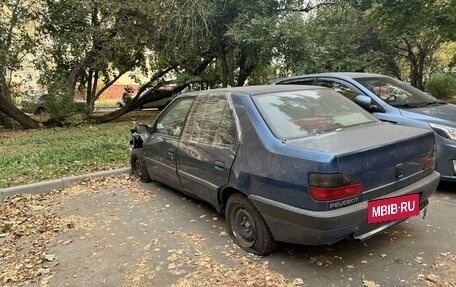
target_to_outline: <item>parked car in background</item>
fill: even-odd
[[[50,95],[46,94],[40,96],[22,100],[21,104],[21,108],[24,112],[36,114],[40,114],[48,111],[48,102],[49,96]],[[85,110],[86,106],[86,105],[85,101],[79,100],[74,100],[74,104],[75,112],[81,112]]]
[[[225,215],[230,235],[237,244],[247,251],[262,255],[273,252],[277,241],[310,245],[332,244],[345,238],[366,239],[411,216],[416,215],[428,205],[428,199],[438,186],[440,175],[434,170],[435,158],[435,145],[433,132],[426,130],[382,123],[357,105],[330,89],[315,87],[269,85],[202,91],[180,95],[166,107],[150,126],[142,125],[132,128],[131,151],[131,171],[144,181],[156,180],[209,203]]]
[[[156,101],[152,101],[144,104],[138,109],[145,109],[152,108],[161,110],[162,109],[168,105],[173,99],[173,97],[166,97]],[[117,107],[121,108],[122,107],[126,104],[123,100],[116,103]],[[148,92],[148,90],[144,90],[139,97],[141,97]]]
[[[456,106],[435,98],[430,95],[394,78],[382,75],[365,73],[324,73],[322,74],[312,74],[274,80],[273,84],[282,85],[317,85],[331,88],[353,101],[368,111],[379,120],[391,123],[433,130],[436,136],[437,152],[437,160],[436,169],[441,175],[442,181],[456,181]]]

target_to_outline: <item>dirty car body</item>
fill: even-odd
[[[151,126],[139,126],[132,130],[132,170],[145,181],[154,179],[192,196],[206,201],[225,214],[229,232],[235,242],[247,251],[266,255],[274,250],[276,241],[313,245],[331,244],[346,238],[365,239],[404,219],[368,224],[367,219],[368,202],[379,199],[412,194],[419,194],[419,210],[425,208],[439,181],[439,173],[434,171],[435,157],[435,145],[433,133],[425,130],[382,123],[351,101],[327,88],[295,86],[259,86],[203,91],[179,96],[160,114]]]

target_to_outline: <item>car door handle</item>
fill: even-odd
[[[221,161],[216,160],[215,163],[215,169],[220,170],[224,170],[225,166],[225,163]]]
[[[167,153],[170,158],[170,160],[174,160],[174,152],[175,154],[174,149],[170,149],[172,148],[168,149]]]

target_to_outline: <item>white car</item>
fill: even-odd
[[[152,101],[144,104],[140,107],[138,108],[140,109],[155,108],[160,110],[167,106],[171,101],[172,101],[173,97],[166,97],[156,101]],[[123,100],[116,103],[116,104],[119,108],[125,106],[126,103]],[[142,92],[139,97],[140,98],[148,92],[148,90],[146,90]]]

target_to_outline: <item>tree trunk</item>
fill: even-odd
[[[6,128],[12,128],[12,123],[11,119],[14,119],[26,128],[36,128],[40,127],[40,123],[27,116],[23,111],[19,109],[12,103],[6,79],[3,72],[0,76],[0,113],[4,120],[5,119],[4,123]]]
[[[141,97],[140,99],[132,103],[112,112],[99,116],[91,118],[94,123],[104,123],[109,122],[118,118],[127,113],[137,109],[141,107],[145,103],[159,100],[168,97],[172,96],[173,94],[183,90],[187,86],[180,86],[175,88],[172,90],[158,90],[152,91],[146,95]]]
[[[0,113],[0,126],[1,126],[6,129],[12,129],[13,127],[13,123],[10,117],[7,116],[1,112]]]
[[[99,95],[97,91],[98,79],[98,75],[99,75],[98,71],[91,69],[89,70],[87,86],[86,101],[88,112],[91,113],[94,111],[94,104],[97,99]]]
[[[417,87],[418,83],[419,75],[418,71],[418,67],[416,57],[411,47],[409,45],[408,47],[408,55],[407,55],[410,71],[410,84],[415,87]]]
[[[239,74],[237,80],[237,86],[243,86],[245,83],[247,79],[252,73],[254,71],[255,67],[254,65],[248,64],[247,57],[244,52],[241,51],[241,53],[239,61]]]
[[[220,56],[219,54],[219,60],[221,65],[222,77],[222,87],[224,88],[228,86],[228,81],[229,83],[228,76],[228,65],[227,61],[226,56],[225,54],[221,54]]]
[[[10,102],[5,99],[4,97],[0,97],[0,111],[7,115],[9,117],[15,120],[20,123],[20,124],[26,128],[31,129],[35,129],[40,127],[41,125],[39,122],[33,119],[28,116],[22,111],[15,106]]]
[[[13,127],[13,122],[11,118],[5,114],[1,112],[0,113],[0,125],[1,125],[6,129],[12,129]],[[4,90],[8,88],[2,84],[0,88],[0,97],[9,102],[10,103],[11,103],[11,99],[8,92]]]
[[[228,47],[228,50],[226,55],[227,61],[228,80],[229,85],[232,87],[236,86],[235,85],[234,69],[234,56],[235,52],[233,47]]]
[[[165,75],[169,71],[173,69],[171,67],[158,73],[151,78],[148,83],[144,85],[138,90],[137,94],[131,103],[115,111],[99,116],[91,118],[93,122],[98,123],[104,123],[109,122],[118,118],[123,115],[140,107],[146,103],[159,100],[163,98],[172,96],[180,92],[190,85],[190,82],[184,83],[175,87],[171,90],[167,90],[161,89],[160,90],[161,86],[153,87],[155,88],[150,89],[148,93],[144,95],[139,98],[138,96],[144,92],[150,85],[161,77]],[[209,54],[192,72],[191,75],[200,75],[207,67],[213,60],[214,55]]]
[[[415,53],[414,49],[410,43],[406,40],[403,40],[407,48],[407,58],[409,63],[410,71],[410,77],[411,85],[421,90],[424,90],[423,79],[424,64],[427,54],[427,47],[418,45],[417,51],[419,52]]]
[[[425,62],[427,55],[427,48],[425,47],[420,47],[420,49],[417,58],[417,85],[416,87],[421,90],[424,91],[424,70]]]

